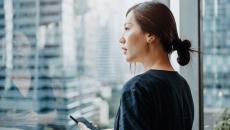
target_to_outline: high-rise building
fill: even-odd
[[[9,74],[4,73],[1,71],[4,79],[9,78],[8,86],[1,84],[2,91],[0,105],[0,115],[4,115],[9,110],[13,108],[17,111],[31,110],[35,108],[35,111],[39,113],[45,114],[51,111],[57,111],[56,115],[54,116],[54,120],[44,127],[51,127],[55,129],[74,129],[75,124],[69,117],[69,115],[78,116],[82,115],[91,120],[97,120],[99,112],[98,107],[94,102],[96,96],[97,88],[100,84],[95,80],[84,78],[78,78],[76,54],[77,50],[76,37],[76,24],[80,24],[74,21],[76,16],[75,7],[75,0],[41,0],[37,1],[33,0],[6,0],[4,1],[0,1],[0,36],[1,41],[4,40],[1,44],[0,53],[1,59],[2,61],[4,56],[6,62],[4,72],[9,72]],[[11,90],[11,85],[16,86],[15,84],[23,85],[22,93],[26,90],[25,86],[28,86],[30,95],[28,98],[19,98],[15,95],[15,91]],[[7,123],[0,122],[0,126],[10,127],[20,127],[25,128],[30,125],[36,129],[40,128],[41,123],[37,122],[34,124],[20,124],[20,120],[15,120],[17,124],[10,123],[10,117]],[[8,19],[7,18],[10,14],[9,8],[4,8],[9,5],[12,5],[12,17]],[[16,77],[21,77],[12,83],[11,79]],[[0,121],[5,120],[4,116],[0,116]],[[9,50],[3,46],[8,46]],[[7,61],[10,64],[7,66]]]
[[[12,20],[12,9],[11,0],[3,0],[1,1],[0,2],[0,69],[0,99],[6,87],[9,86],[8,82],[9,78],[6,76],[9,74],[9,70],[5,69],[7,68],[11,68],[12,66],[10,62],[11,61],[11,57],[9,55],[11,52],[11,45],[7,43],[11,43],[12,41],[12,25],[13,27]]]
[[[125,18],[125,13],[121,9],[123,5],[124,4],[120,5],[121,1],[117,0],[112,2],[110,1],[103,0],[99,1],[90,1],[90,5],[93,5],[90,9],[88,18],[86,15],[86,22],[88,19],[87,26],[86,25],[85,30],[89,30],[87,34],[86,34],[87,38],[91,39],[91,46],[94,46],[95,50],[94,51],[95,56],[94,63],[97,65],[95,66],[96,72],[96,78],[100,81],[106,84],[113,84],[120,83],[124,81],[124,77],[127,73],[127,69],[125,67],[125,61],[122,61],[122,54],[119,43],[120,34],[122,33],[122,23],[125,21],[119,20]],[[89,25],[95,25],[93,27]],[[89,43],[87,42],[86,46]],[[88,48],[90,47],[86,47],[86,49]],[[95,21],[93,22],[90,21]],[[88,53],[90,52],[85,52]]]
[[[226,0],[220,0],[222,1],[214,0],[204,0],[203,25],[204,47],[204,86],[205,84],[204,93],[204,103],[205,107],[214,108],[218,108],[230,106],[230,83],[228,80],[230,77],[230,68],[229,70],[230,62],[230,38],[229,40],[230,34],[230,19],[229,21],[230,15],[230,1]]]
[[[1,49],[0,54],[0,69],[1,67],[0,72],[0,94],[1,96],[4,90],[4,87],[3,87],[5,84],[5,69],[4,69],[6,66],[6,47],[4,43],[5,41],[5,32],[6,32],[5,28],[6,24],[5,26],[5,20],[4,1],[0,1],[0,51]]]
[[[230,68],[229,70],[230,62],[230,50],[229,52],[230,46],[230,0],[203,0],[202,9],[203,10],[202,15],[202,21],[203,29],[202,27],[203,50],[203,63],[204,95],[204,125],[205,130],[209,130],[213,129],[214,125],[215,125],[218,118],[217,113],[221,113],[222,109],[230,106],[230,80],[229,82],[230,74]]]

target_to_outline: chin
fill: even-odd
[[[125,60],[130,63],[131,62],[133,62],[128,59]]]
[[[135,62],[134,58],[132,57],[126,57],[126,61],[130,63],[133,62]]]

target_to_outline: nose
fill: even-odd
[[[122,36],[119,41],[122,45],[123,44],[125,43],[125,38]]]

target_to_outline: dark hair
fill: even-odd
[[[145,2],[137,4],[133,6],[127,11],[126,16],[132,11],[133,11],[135,18],[135,19],[140,26],[143,31],[152,34],[156,35],[159,38],[163,48],[168,54],[170,54],[175,50],[177,51],[178,55],[178,56],[177,60],[179,64],[183,66],[189,63],[190,59],[190,51],[194,51],[190,49],[191,45],[191,44],[189,40],[183,40],[183,41],[179,38],[174,17],[172,13],[168,7],[161,3],[152,1],[147,1],[149,2]]]

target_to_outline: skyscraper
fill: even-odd
[[[226,0],[220,0],[222,1],[214,0],[205,0],[204,3],[203,21],[204,49],[204,86],[205,84],[204,93],[204,97],[205,101],[204,102],[206,107],[217,108],[225,107],[230,106],[230,83],[228,80],[230,77],[230,68],[229,70],[230,62],[230,38],[229,40],[230,32],[230,12],[229,14],[230,8],[230,1]]]
[[[230,76],[230,68],[229,70],[230,62],[230,31],[230,0],[203,0],[202,13],[202,20],[203,29],[202,27],[203,50],[203,63],[204,95],[204,120],[205,130],[213,129],[214,124],[216,124],[217,118],[216,114],[222,112],[223,108],[230,107],[230,84],[229,80]]]
[[[68,115],[73,114],[74,116],[78,116],[82,115],[89,119],[97,119],[98,115],[98,106],[94,104],[94,98],[95,100],[98,85],[96,80],[81,79],[77,77],[78,73],[77,69],[76,50],[76,32],[75,27],[77,23],[74,20],[76,14],[74,8],[76,1],[72,0],[42,0],[38,1],[32,0],[14,0],[7,3],[12,6],[12,18],[8,24],[4,15],[10,15],[9,8],[6,11],[1,11],[0,18],[0,33],[1,39],[7,39],[10,41],[1,44],[1,58],[6,57],[8,57],[9,67],[5,67],[4,72],[11,72],[7,75],[1,71],[1,73],[5,79],[20,76],[21,78],[17,80],[20,84],[27,84],[31,91],[31,96],[27,97],[25,103],[25,97],[19,100],[12,90],[5,85],[1,85],[4,90],[3,98],[1,100],[0,111],[2,115],[6,114],[5,112],[11,109],[13,104],[17,103],[18,105],[13,108],[21,111],[30,110],[34,107],[36,112],[43,113],[47,113],[52,110],[54,110],[58,113],[54,116],[54,120],[42,127],[49,127],[63,129],[74,129],[75,123],[69,119]],[[7,6],[5,1],[0,1],[0,10],[6,10],[3,6]],[[1,125],[8,126],[12,126],[13,124],[9,120],[8,124],[0,123]],[[32,125],[33,127],[40,128],[40,123],[38,122]],[[6,24],[10,27],[10,23],[12,23],[12,28],[8,30],[5,28]],[[17,83],[9,81],[9,87]],[[6,90],[10,94],[4,96]],[[26,126],[28,124],[21,124],[20,127]],[[29,78],[26,83],[25,78],[29,76]],[[9,50],[6,49],[5,45],[8,46]],[[24,86],[21,92],[25,90]],[[16,122],[21,123],[17,119]],[[14,125],[16,127],[19,125]]]

